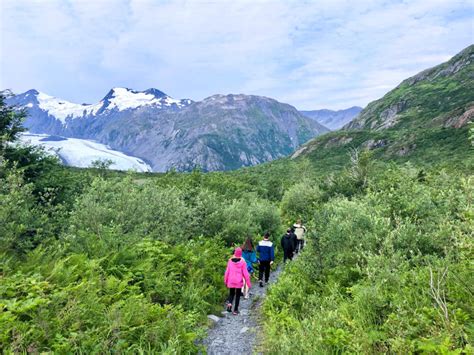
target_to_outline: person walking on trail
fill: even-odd
[[[296,235],[294,226],[291,226],[290,229],[290,234],[294,243],[294,250],[295,252],[298,246],[298,240]]]
[[[293,234],[291,229],[288,229],[286,234],[281,238],[281,246],[283,250],[284,254],[284,258],[283,261],[285,264],[287,259],[291,260],[293,259],[293,255],[296,247],[296,236]]]
[[[248,271],[250,276],[253,275],[254,271],[253,264],[258,262],[257,261],[256,252],[255,252],[253,243],[250,237],[245,241],[245,242],[242,247],[243,252],[242,256],[246,263],[247,267],[247,271]],[[249,288],[247,284],[244,279],[244,284],[242,292],[243,292],[244,298],[244,299],[248,299],[249,297]]]
[[[307,230],[305,226],[302,223],[301,219],[298,219],[296,223],[292,226],[294,227],[297,240],[297,244],[296,253],[297,253],[303,249],[305,240],[304,238]]]
[[[234,309],[232,313],[235,315],[239,314],[239,305],[241,294],[241,290],[244,284],[244,279],[250,289],[251,283],[248,271],[246,262],[242,259],[242,249],[239,247],[235,249],[233,257],[228,261],[227,266],[224,277],[224,281],[227,288],[229,288],[229,296],[227,306],[227,311],[230,312],[232,311],[232,305],[235,297]]]
[[[273,244],[269,239],[270,235],[269,232],[266,232],[262,241],[260,241],[257,247],[257,251],[259,254],[259,283],[260,287],[263,287],[263,277],[265,277],[265,284],[267,284],[269,280],[270,268],[273,263],[274,259],[274,248]]]

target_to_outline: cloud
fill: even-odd
[[[473,42],[472,21],[472,3],[468,1],[421,0],[415,1],[337,1],[235,1],[69,0],[2,0],[1,5],[1,87],[21,91],[34,87],[57,96],[79,102],[96,102],[113,86],[125,86],[140,89],[156,87],[174,96],[201,99],[216,93],[243,93],[269,96],[294,105],[300,109],[339,108],[365,104],[380,97],[407,77],[445,60]]]

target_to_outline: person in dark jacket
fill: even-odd
[[[270,272],[270,268],[273,263],[274,259],[274,248],[273,244],[269,239],[270,235],[269,232],[266,232],[263,240],[259,242],[256,250],[259,254],[259,283],[260,287],[263,287],[263,276],[265,276],[265,284],[267,284],[269,279]]]
[[[296,236],[292,233],[291,229],[288,229],[286,234],[281,238],[281,244],[284,254],[284,260],[283,258],[284,263],[285,263],[287,259],[292,260],[296,245]]]
[[[298,244],[297,235],[295,231],[295,229],[293,226],[290,228],[291,232],[292,233],[290,233],[292,237],[294,244],[294,251],[295,253],[298,247]]]

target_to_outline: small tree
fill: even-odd
[[[3,156],[7,143],[14,142],[17,138],[19,133],[25,131],[22,125],[23,122],[26,117],[26,112],[24,109],[18,110],[15,107],[6,105],[6,100],[8,96],[12,96],[10,91],[0,91],[0,156]]]
[[[106,170],[110,168],[114,163],[115,162],[111,159],[97,159],[93,161],[92,161],[90,165],[91,168],[93,168],[101,170]]]
[[[351,165],[348,171],[350,179],[355,183],[356,187],[363,189],[367,187],[369,175],[372,165],[373,165],[372,154],[369,150],[363,150],[361,153],[358,149],[354,148],[349,152]]]

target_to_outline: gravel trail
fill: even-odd
[[[220,317],[214,319],[217,320],[209,331],[208,336],[203,343],[207,350],[207,354],[211,355],[230,354],[253,354],[255,350],[257,334],[259,330],[260,308],[268,288],[276,281],[281,270],[280,266],[276,270],[272,270],[268,285],[260,288],[257,280],[252,279],[252,287],[250,291],[250,298],[246,300],[241,296],[239,307],[240,315],[234,315],[225,311],[223,305],[223,310]]]

